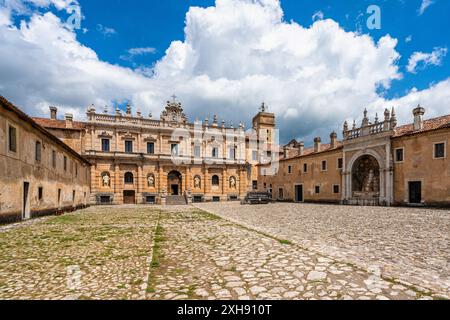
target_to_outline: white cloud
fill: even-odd
[[[317,13],[316,11],[312,17],[313,22],[314,21],[318,20],[322,20],[324,19],[324,15],[322,11],[317,11]]]
[[[405,38],[405,43],[408,43],[412,41],[413,39],[412,35],[410,35]]]
[[[156,52],[156,49],[152,47],[146,47],[142,48],[132,48],[128,50],[128,53],[133,56],[140,55],[152,54]]]
[[[436,48],[430,53],[414,52],[409,59],[407,68],[408,72],[412,73],[416,73],[417,67],[418,69],[419,64],[422,64],[424,69],[427,66],[433,65],[438,66],[442,64],[442,59],[446,56],[448,49],[446,48]]]
[[[113,28],[107,27],[101,24],[97,24],[97,31],[98,31],[104,35],[105,37],[109,37],[117,33],[115,29]]]
[[[154,54],[158,51],[155,48],[151,47],[141,47],[139,48],[132,48],[127,51],[127,54],[123,55],[120,56],[121,59],[127,61],[133,62],[133,58],[137,56],[142,56],[150,54]]]
[[[418,14],[421,15],[425,12],[427,8],[433,4],[435,2],[432,0],[422,0],[421,6],[420,7],[418,11]]]
[[[386,101],[376,92],[380,88],[389,88],[392,81],[402,78],[398,65],[399,54],[395,49],[398,41],[387,35],[376,42],[369,36],[345,31],[335,22],[329,19],[316,21],[311,27],[306,28],[294,22],[285,22],[279,0],[217,0],[215,6],[207,8],[192,7],[186,15],[185,41],[174,41],[153,68],[128,69],[101,61],[93,50],[80,44],[74,32],[63,27],[63,23],[52,13],[33,15],[28,23],[22,22],[19,27],[0,25],[0,92],[33,115],[48,115],[48,105],[59,105],[64,113],[66,109],[82,117],[88,104],[94,103],[100,108],[114,100],[129,99],[147,115],[150,111],[157,116],[170,95],[177,94],[191,120],[216,114],[230,122],[249,121],[262,101],[268,102],[270,109],[277,114],[278,124],[284,139],[304,137],[309,143],[314,135],[327,135],[334,130],[340,131],[344,120],[360,117],[363,108],[367,105],[372,113],[381,113],[385,107],[399,104],[400,121],[410,121],[410,109],[420,101],[426,107],[429,115],[445,113],[450,101],[448,94],[449,81],[445,81],[423,91],[415,91],[397,100]],[[135,50],[144,53],[150,50]]]

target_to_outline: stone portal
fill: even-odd
[[[168,186],[167,190],[168,190],[170,195],[175,196],[182,195],[183,190],[182,189],[182,174],[177,171],[173,171],[168,174]]]
[[[353,196],[357,198],[364,199],[374,199],[380,197],[380,166],[376,158],[370,155],[364,155],[357,160],[354,164],[352,170],[352,186]]]

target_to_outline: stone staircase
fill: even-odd
[[[166,205],[172,206],[177,205],[187,205],[187,204],[186,200],[184,196],[168,196],[166,200]]]

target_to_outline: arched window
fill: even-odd
[[[215,174],[212,178],[212,186],[218,186],[220,185],[220,181],[218,176],[216,175]]]
[[[125,183],[126,184],[133,184],[134,182],[134,177],[132,173],[131,172],[127,172],[126,174],[125,172],[125,179],[124,177]]]

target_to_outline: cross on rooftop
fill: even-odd
[[[177,97],[174,93],[171,97],[172,98],[174,103],[176,102]]]

